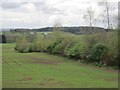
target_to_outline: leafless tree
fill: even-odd
[[[118,20],[118,15],[113,15],[112,18],[111,28],[110,26],[111,30],[114,26],[115,29],[118,29],[118,23],[119,25]]]
[[[53,31],[62,31],[62,24],[58,21],[56,21],[54,25]]]
[[[89,7],[83,17],[84,18],[88,20],[89,20],[89,25],[91,28],[92,30],[93,23],[95,19],[94,16],[95,18],[95,13],[93,9],[90,7]]]
[[[107,22],[108,31],[109,31],[111,26],[110,21],[110,2],[103,0],[105,1],[98,2],[98,5],[104,8],[104,11],[106,15],[106,17],[105,17],[103,14],[104,18],[106,18]]]

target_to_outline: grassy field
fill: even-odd
[[[3,44],[3,55],[2,57],[3,69],[2,73],[3,77],[2,78],[3,88],[45,88],[43,87],[50,88],[97,88],[118,88],[118,75],[117,71],[106,68],[100,68],[90,65],[88,65],[70,60],[62,57],[50,55],[43,53],[19,53],[14,50],[14,44]]]

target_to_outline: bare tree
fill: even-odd
[[[62,31],[62,24],[58,21],[56,21],[54,25],[53,31]]]
[[[95,19],[94,20],[95,14],[94,10],[90,7],[87,9],[86,15],[85,13],[83,17],[84,18],[88,20],[89,20],[89,25],[92,30],[93,23]]]
[[[110,24],[111,28],[110,26],[111,30],[114,26],[115,29],[118,29],[118,15],[113,15],[112,18],[112,23]]]
[[[62,24],[61,25],[60,21],[56,21],[53,28],[53,33],[54,39],[56,39],[58,41],[62,40],[63,31]]]
[[[110,21],[110,12],[109,14],[110,10],[110,3],[107,1],[102,1],[97,3],[99,4],[98,5],[103,7],[104,9],[105,14],[106,12],[106,17],[105,18],[107,19],[107,23],[108,31],[109,31],[111,26]],[[104,15],[103,14],[103,16],[104,16]]]

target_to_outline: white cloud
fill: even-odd
[[[30,3],[26,3],[28,4],[23,5],[20,7],[22,10],[31,11],[35,11],[37,8],[34,4]]]
[[[89,24],[87,20],[87,22],[83,19],[83,15],[86,13],[86,9],[91,6],[94,9],[95,13],[95,17],[98,18],[99,18],[100,13],[103,12],[102,8],[99,7],[97,3],[97,0],[89,1],[91,0],[28,0],[12,0],[8,2],[8,0],[4,0],[3,3],[2,11],[0,8],[0,14],[2,14],[2,16],[0,19],[2,23],[4,28],[13,27],[28,27],[32,28],[39,27],[49,26],[53,26],[56,21],[60,21],[62,25],[74,26],[87,25]],[[97,22],[96,26],[102,26],[101,22]],[[113,10],[114,13],[117,13],[117,8],[116,6]],[[117,2],[120,0],[114,0],[115,1],[113,2]],[[110,0],[110,1],[114,1],[112,0]]]

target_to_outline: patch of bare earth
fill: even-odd
[[[52,81],[56,79],[53,78],[44,78],[44,81]]]
[[[104,80],[111,81],[118,81],[118,78],[108,78],[110,79],[106,79]]]
[[[32,61],[32,63],[39,64],[43,64],[52,65],[56,65],[60,64],[60,61],[54,60],[50,60],[39,58],[30,58]]]
[[[17,81],[29,81],[33,79],[32,77],[24,77],[21,79]]]
[[[65,85],[64,81],[57,81],[53,78],[49,77],[51,78],[46,78],[42,79],[45,80],[41,83],[36,85],[38,86],[45,87],[52,87],[57,86],[55,87],[59,86],[57,87],[62,86],[64,86]]]
[[[18,83],[15,82],[14,84],[21,84],[25,85],[26,84],[30,84],[27,82],[16,82]]]

